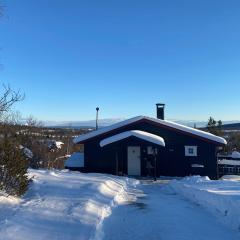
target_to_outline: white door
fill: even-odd
[[[128,147],[128,175],[136,176],[140,176],[141,174],[141,159],[140,155],[141,155],[140,151],[140,147],[138,146],[132,146]]]

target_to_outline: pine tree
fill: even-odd
[[[209,132],[216,135],[221,136],[223,135],[222,130],[222,122],[221,120],[217,121],[215,121],[215,119],[211,117],[210,117],[208,121],[207,128]]]
[[[28,163],[22,152],[19,148],[16,142],[13,141],[13,139],[5,137],[1,144],[0,145],[0,190],[1,190],[10,195],[19,196],[20,196],[25,193],[28,188],[29,182],[30,181],[27,174],[28,164]]]

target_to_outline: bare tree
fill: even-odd
[[[0,119],[2,122],[2,123],[10,125],[21,125],[22,123],[22,116],[20,112],[18,111],[13,111],[9,110],[9,111],[3,114]]]
[[[32,127],[42,127],[43,125],[43,123],[35,118],[33,115],[31,115],[27,117],[26,122],[27,126]]]
[[[3,85],[4,90],[2,96],[0,98],[0,115],[7,111],[11,108],[13,104],[19,101],[21,101],[23,100],[25,96],[20,93],[20,91],[15,91],[11,89],[9,85]]]
[[[30,180],[27,173],[28,165],[28,161],[25,157],[19,146],[20,144],[17,138],[16,133],[16,127],[12,122],[13,118],[17,117],[12,115],[12,119],[10,118],[11,114],[11,108],[13,104],[24,99],[24,95],[17,91],[12,90],[9,85],[3,85],[3,90],[0,94],[0,136],[1,134],[0,143],[0,190],[10,195],[15,195],[19,196],[25,193],[28,187]],[[3,14],[3,6],[0,5],[0,18]]]

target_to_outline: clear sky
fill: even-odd
[[[81,120],[94,119],[96,106],[100,106],[100,118],[128,117],[139,115],[155,116],[155,103],[162,102],[167,103],[166,116],[172,119],[205,120],[211,115],[217,119],[228,120],[240,120],[240,0],[118,0],[40,0],[0,0],[6,6],[5,15],[0,21],[0,61],[3,66],[0,71],[0,81],[10,84],[12,88],[21,90],[26,96],[25,100],[15,107],[25,116],[31,114],[42,120]]]

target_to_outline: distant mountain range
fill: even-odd
[[[88,120],[84,121],[45,121],[43,122],[45,126],[49,127],[53,127],[74,128],[92,128],[96,126],[96,120]],[[125,119],[117,118],[113,118],[115,119],[99,119],[98,124],[101,128],[102,127],[108,126],[121,121]]]
[[[43,122],[45,126],[50,127],[70,128],[94,128],[96,123],[95,120],[88,120],[86,121],[47,121]],[[192,127],[196,126],[198,128],[203,128],[207,125],[207,121],[184,120],[170,119],[168,120],[171,121],[187,126]],[[223,124],[223,128],[226,130],[236,130],[240,129],[240,121],[235,120],[237,121],[232,120],[234,121],[224,121]],[[99,119],[98,123],[100,127],[104,127],[121,121],[125,119],[122,118],[114,118],[110,119]]]

